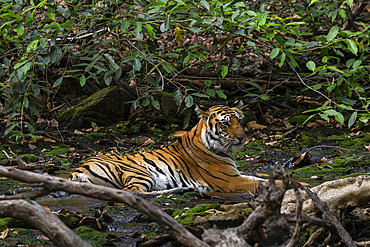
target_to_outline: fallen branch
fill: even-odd
[[[356,245],[349,234],[344,228],[340,222],[330,211],[326,204],[320,200],[320,199],[316,193],[312,191],[307,187],[304,189],[313,200],[318,208],[320,209],[323,214],[323,217],[333,224],[337,230],[338,233],[344,242],[348,247],[356,247]]]
[[[121,203],[124,203],[146,215],[152,220],[157,222],[161,227],[168,231],[171,236],[182,245],[191,247],[195,246],[204,247],[209,247],[209,245],[197,238],[171,217],[153,204],[140,197],[136,196],[129,192],[112,188],[92,184],[69,181],[65,179],[49,176],[42,175],[31,172],[0,166],[0,175],[8,177],[13,179],[30,183],[41,183],[46,190],[53,191],[57,191],[61,190],[73,194],[77,194],[108,201],[113,201]],[[6,199],[5,195],[2,199]]]
[[[58,246],[63,247],[73,247],[77,246],[82,247],[90,247],[91,245],[83,240],[74,232],[66,226],[64,224],[61,220],[51,213],[45,210],[42,206],[38,204],[34,201],[29,201],[23,200],[17,199],[19,200],[8,200],[0,201],[0,215],[14,218],[24,220],[28,222],[34,226],[47,236],[50,240]]]

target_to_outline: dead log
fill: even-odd
[[[365,175],[361,175],[356,177],[352,177],[326,182],[312,188],[313,192],[317,193],[318,197],[324,202],[339,220],[342,220],[346,215],[345,213],[349,207],[363,207],[368,206],[368,202],[370,201],[370,176]],[[313,199],[304,191],[302,191],[303,209],[304,214],[312,216],[317,216],[320,211],[318,207],[315,204]],[[287,191],[283,201],[281,211],[287,213],[296,211],[296,198],[293,191]]]
[[[41,206],[34,201],[28,201],[21,199],[16,200],[6,200],[0,201],[0,215],[14,218],[24,220],[28,222],[34,226],[47,236],[50,240],[58,246],[63,247],[73,247],[77,246],[86,247],[90,247],[91,245],[83,240],[74,232],[66,226],[65,226],[63,222],[54,215],[46,210]]]

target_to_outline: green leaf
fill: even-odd
[[[354,88],[355,90],[356,91],[360,93],[365,93],[365,91],[363,87],[356,87]]]
[[[177,105],[179,106],[182,100],[182,91],[178,89],[178,90],[175,91],[174,95],[174,99]]]
[[[46,38],[41,38],[40,40],[40,44],[42,48],[45,48],[48,42]]]
[[[151,102],[154,108],[158,110],[160,110],[160,105],[158,101],[152,96],[151,97]]]
[[[215,91],[220,98],[227,99],[227,97],[224,93],[223,90],[217,89],[219,90],[215,90]]]
[[[350,8],[352,8],[353,0],[347,0],[344,2],[348,4]]]
[[[120,27],[122,33],[125,33],[129,27],[130,23],[129,21],[126,21],[122,22],[122,23]]]
[[[231,17],[231,21],[235,21],[233,20],[238,16],[240,11],[238,9],[236,12],[235,11]]]
[[[193,93],[190,95],[200,97],[204,97],[209,98],[209,96],[205,94],[199,93]]]
[[[324,114],[319,114],[320,117],[328,122],[330,122],[330,120],[328,116]]]
[[[148,97],[144,97],[146,98],[143,98],[142,103],[143,106],[145,107],[149,105],[151,101],[150,100]]]
[[[207,87],[211,87],[212,83],[212,81],[210,80],[205,80],[204,83]]]
[[[135,58],[133,62],[133,66],[134,70],[139,71],[140,71],[141,67],[141,63],[139,59],[137,58]]]
[[[358,49],[357,44],[355,43],[356,42],[350,39],[348,39],[347,41],[346,39],[347,46],[350,51],[354,54],[357,55]]]
[[[318,0],[311,0],[310,4],[308,5],[310,6]]]
[[[175,58],[179,57],[179,54],[177,53],[167,53],[163,55],[163,56]]]
[[[263,94],[263,96],[262,94],[260,98],[265,101],[268,101],[268,95],[267,94]]]
[[[286,54],[284,53],[282,53],[280,58],[279,67],[282,67],[284,63],[286,58]]]
[[[279,54],[280,50],[279,48],[275,48],[271,51],[270,56],[270,58],[273,59]]]
[[[206,0],[201,0],[200,2],[202,7],[203,7],[209,11],[210,10],[210,6]]]
[[[221,66],[221,71],[222,79],[224,79],[228,73],[228,66],[224,65]]]
[[[27,53],[31,51],[37,50],[35,49],[37,48],[39,39],[35,39],[37,40],[34,40],[28,44],[27,49],[26,48]]]
[[[248,81],[244,82],[250,85],[255,87],[260,90],[262,89],[260,85],[256,83]]]
[[[307,68],[312,71],[315,71],[316,67],[316,64],[311,60],[307,62],[306,65]]]
[[[156,39],[157,37],[155,35],[154,29],[150,24],[146,24],[146,27],[149,34],[149,37],[152,39]]]
[[[109,54],[105,53],[104,55],[108,60],[111,64],[116,64],[114,58]]]
[[[348,121],[348,128],[349,128],[354,124],[357,119],[357,111],[354,111],[351,115]]]
[[[335,39],[335,38],[337,35],[339,31],[339,27],[336,25],[334,26],[330,29],[328,34],[327,37],[327,41],[331,41],[331,40]]]
[[[198,27],[190,27],[189,30],[194,33],[198,33],[202,30]]]
[[[344,117],[341,113],[337,112],[339,113],[336,115],[335,114],[335,119],[340,123],[344,123]]]
[[[355,61],[355,59],[353,58],[346,61],[346,67],[349,68],[352,66]]]
[[[166,31],[170,29],[170,23],[171,17],[172,16],[168,15],[165,21],[164,30]]]
[[[257,16],[257,13],[251,10],[247,10],[246,13],[246,14],[250,16],[255,16],[253,17]]]
[[[274,38],[275,34],[273,30],[267,30],[266,35],[266,37],[270,39],[270,40]]]
[[[216,93],[214,89],[211,89],[207,88],[206,90],[206,94],[207,94],[212,97],[215,96]]]
[[[134,32],[138,34],[142,31],[142,23],[140,22],[136,22],[134,23],[135,29],[135,31]]]
[[[80,78],[80,84],[82,88],[86,83],[86,79],[85,75],[82,75]]]
[[[60,85],[62,83],[63,79],[63,77],[61,77],[57,79],[54,83],[52,87],[56,87]]]
[[[25,122],[26,125],[31,133],[31,134],[35,134],[35,130],[33,126],[30,122]]]
[[[191,95],[187,95],[189,96],[185,97],[185,106],[189,108],[193,105],[193,97]]]
[[[334,116],[338,114],[340,112],[335,111],[337,110],[331,109],[327,109],[329,110],[324,111],[324,114],[331,116]]]
[[[337,68],[338,67],[332,66],[327,66],[326,68],[330,70],[335,71],[342,74],[345,73]]]
[[[353,68],[356,69],[361,65],[362,61],[359,59],[360,60],[356,60],[353,64]]]
[[[23,65],[21,69],[22,69],[24,74],[26,74],[28,72],[32,65],[32,62],[28,61],[30,62],[27,62],[24,66]]]
[[[188,64],[189,61],[191,56],[189,55],[188,55],[184,58],[183,63],[184,67],[186,64]]]

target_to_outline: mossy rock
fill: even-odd
[[[69,128],[86,128],[91,127],[91,122],[95,122],[99,126],[108,126],[121,120],[127,120],[129,116],[131,106],[128,102],[133,100],[134,98],[132,94],[124,89],[115,87],[107,87],[95,93],[82,101],[76,106],[65,111],[60,114],[58,119],[61,126]]]
[[[90,243],[94,246],[99,247],[111,247],[116,246],[113,239],[102,233],[98,231],[85,226],[82,226],[75,229],[76,234],[78,235],[84,240]]]
[[[299,143],[301,147],[311,147],[316,145],[317,143],[317,139],[314,137],[308,134],[303,134],[299,140]]]
[[[25,221],[21,220],[14,219],[9,217],[4,217],[6,218],[0,218],[0,229],[13,228],[20,228],[33,229],[34,227],[32,225]]]

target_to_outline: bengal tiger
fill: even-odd
[[[241,124],[243,118],[242,107],[242,101],[236,101],[230,106],[215,105],[208,109],[203,106],[197,106],[195,110],[200,118],[198,124],[176,141],[173,145],[150,152],[133,154],[126,156],[114,155],[110,156],[100,155],[89,159],[71,174],[71,180],[86,182],[122,189],[133,192],[144,192],[159,191],[177,188],[192,188],[200,192],[213,191],[236,192],[256,192],[256,180],[262,180],[256,177],[242,176],[237,169],[232,156],[233,152],[242,148],[246,139],[246,135]]]

